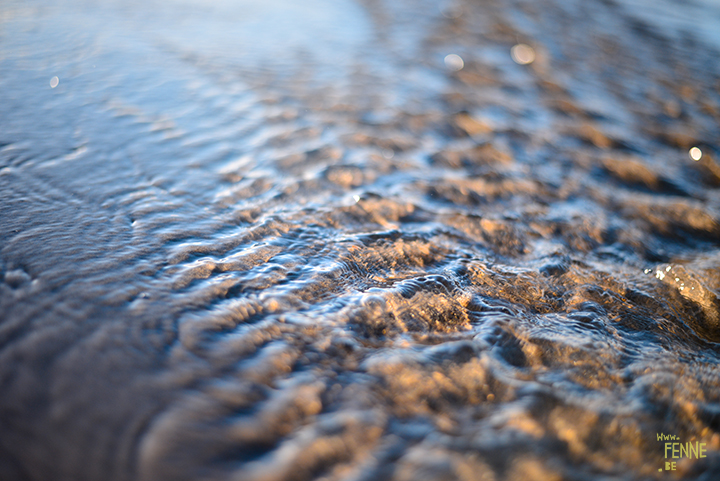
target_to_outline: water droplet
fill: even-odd
[[[55,88],[57,87],[59,83],[59,79],[57,76],[53,76],[50,80],[50,87],[54,89]]]

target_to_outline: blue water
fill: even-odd
[[[0,480],[451,480],[717,479],[720,462],[720,382],[718,375],[720,327],[720,178],[717,2],[673,2],[540,0],[535,2],[327,1],[106,1],[5,1],[0,8]],[[661,434],[706,446],[706,458],[667,460]],[[514,62],[510,49],[526,44],[535,58],[525,66]],[[444,60],[453,53],[464,60],[460,71]]]

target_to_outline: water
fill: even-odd
[[[720,104],[716,2],[671,3],[546,0],[537,2],[327,1],[232,1],[54,2],[4,1],[0,15],[0,480],[362,480],[715,479],[720,473],[720,380],[718,374],[720,245]],[[666,470],[663,434],[706,445],[706,458],[676,460],[675,472]],[[535,62],[518,66],[509,53],[518,42],[532,46]],[[443,60],[454,53],[465,65],[456,71]],[[687,154],[694,145],[704,153],[698,162]]]

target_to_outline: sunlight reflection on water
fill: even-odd
[[[662,430],[707,443],[709,459],[682,465],[684,477],[712,479],[720,460],[718,346],[720,339],[720,197],[718,69],[714,47],[694,38],[708,26],[686,22],[690,12],[714,10],[662,1],[657,12],[641,1],[561,0],[486,2],[458,0],[164,1],[9,0],[0,23],[0,479],[144,481],[246,480],[463,480],[652,479],[663,459],[655,435]]]

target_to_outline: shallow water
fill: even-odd
[[[115,2],[4,1],[0,15],[0,480],[404,480],[715,479],[720,475],[720,163],[720,43],[713,23],[720,15],[718,2],[614,0],[464,1],[457,2],[360,0],[294,2],[159,0]],[[660,433],[707,445],[706,458],[677,460],[676,471],[668,471]],[[534,48],[534,63],[514,63],[510,49],[520,42]],[[688,153],[693,146],[703,151],[697,162]]]

